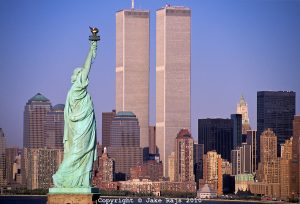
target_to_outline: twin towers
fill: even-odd
[[[168,157],[175,148],[175,139],[180,129],[185,128],[190,130],[191,110],[190,100],[191,95],[191,10],[186,7],[180,7],[168,5],[156,11],[156,143],[164,168],[164,176],[168,176]],[[135,113],[139,121],[140,127],[140,147],[149,147],[149,58],[150,54],[149,44],[150,38],[149,25],[149,18],[150,14],[148,10],[143,10],[129,9],[116,12],[116,111],[131,111]]]

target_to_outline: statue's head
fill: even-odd
[[[76,80],[82,69],[83,68],[76,68],[73,72],[72,76],[71,77],[71,81],[73,84]]]

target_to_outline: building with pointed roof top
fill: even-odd
[[[50,100],[38,92],[36,95],[29,99],[25,106],[24,113],[23,139],[23,146],[29,148],[41,148],[45,147],[45,128],[46,114],[50,111],[52,106]]]
[[[239,103],[237,105],[237,111],[236,111],[237,113],[242,115],[242,134],[247,134],[247,131],[252,129],[251,128],[249,119],[248,110],[248,106],[245,100],[243,95],[241,95]]]
[[[194,150],[193,151],[194,145],[194,141],[188,129],[181,129],[177,135],[176,140],[175,161],[175,177],[176,181],[183,182],[190,182],[195,181],[194,168],[194,162],[193,158]]]

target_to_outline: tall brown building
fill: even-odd
[[[294,194],[295,197],[299,197],[300,193],[300,183],[299,181],[300,177],[299,173],[300,173],[299,169],[300,161],[299,163],[300,157],[299,159],[300,153],[299,155],[300,148],[299,144],[300,134],[300,116],[294,116],[293,125],[293,133],[292,152],[292,157],[291,178],[293,182],[291,186],[291,193]]]
[[[194,168],[194,161],[193,156],[194,152],[193,147],[194,149],[194,142],[189,131],[186,129],[181,129],[177,135],[176,140],[175,161],[175,177],[176,181],[181,182],[186,182],[195,181]]]
[[[116,114],[116,112],[117,111],[113,110],[110,112],[103,112],[102,115],[102,145],[103,147],[107,147],[110,146],[110,135],[111,125],[112,121]]]
[[[190,106],[191,91],[190,87],[191,79],[190,75],[191,63],[191,10],[186,7],[167,6],[156,11],[156,132],[157,144],[160,156],[164,166],[164,176],[168,176],[168,167],[167,163],[168,157],[174,150],[174,141],[179,130],[183,128],[190,129],[190,119],[191,115]]]
[[[285,143],[281,145],[281,149],[280,168],[280,185],[281,191],[280,189],[281,197],[281,198],[286,199],[288,199],[291,195],[291,185],[295,182],[291,180],[291,169],[292,149],[292,143],[293,139],[292,138],[290,139],[285,141]]]
[[[115,168],[115,164],[114,160],[110,158],[107,152],[107,149],[108,148],[104,147],[104,151],[102,155],[99,159],[98,162],[98,167],[96,177],[93,179],[96,180],[99,182],[112,182],[114,179]]]
[[[41,148],[45,147],[45,125],[46,117],[47,113],[51,110],[51,105],[50,100],[46,98],[46,97],[39,93],[27,101],[24,112],[23,141],[23,146],[27,148]]]
[[[47,148],[62,149],[64,148],[63,144],[64,128],[64,104],[58,104],[53,107],[50,111],[46,113],[45,124],[45,144]]]
[[[141,147],[140,149],[140,132],[139,121],[135,114],[131,112],[118,112],[113,120],[111,125],[110,146],[107,147],[107,150],[110,156],[115,162],[115,171],[118,175],[122,174],[125,178],[129,178],[130,172],[130,168],[142,163],[143,159],[143,152]]]
[[[149,10],[126,9],[117,12],[116,15],[116,112],[125,111],[133,111],[139,119],[140,125],[140,147],[148,147],[149,106],[149,30]]]
[[[279,167],[277,155],[277,137],[274,132],[270,129],[268,129],[264,131],[260,137],[260,154],[261,162],[259,163],[258,170],[258,180],[262,182],[271,183],[279,183]]]
[[[277,137],[271,129],[267,129],[261,134],[260,139],[260,163],[258,164],[257,177],[258,182],[250,184],[250,191],[255,194],[265,195],[276,198],[280,198],[280,169],[279,160],[277,157]]]
[[[151,154],[155,154],[157,153],[156,148],[157,150],[156,143],[156,127],[154,126],[149,126],[149,153]]]
[[[207,154],[204,154],[203,159],[203,179],[200,179],[200,186],[204,186],[202,185],[207,184],[211,187],[216,191],[217,191],[218,195],[221,195],[223,193],[222,190],[223,186],[222,169],[222,159],[220,154],[216,154],[218,153],[215,151],[208,151]]]
[[[251,146],[251,157],[252,161],[251,163],[252,167],[252,171],[249,173],[253,173],[256,172],[257,168],[256,161],[257,157],[256,152],[257,152],[256,148],[257,148],[256,140],[257,142],[256,137],[256,130],[248,130],[247,132],[247,136],[246,140],[247,144]]]

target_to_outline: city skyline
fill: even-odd
[[[192,10],[191,27],[191,128],[192,138],[197,138],[197,118],[227,118],[230,114],[235,113],[236,104],[242,94],[248,104],[251,128],[256,129],[256,97],[257,91],[271,90],[276,91],[296,91],[296,115],[299,115],[299,101],[300,85],[299,78],[300,56],[300,35],[300,29],[297,23],[300,19],[299,9],[300,1],[253,1],[249,2],[241,1],[215,2],[191,0],[183,2],[178,0],[170,1],[150,2],[141,0],[135,2],[136,8],[150,10],[150,125],[155,125],[155,38],[156,10],[162,7],[167,3],[188,7]],[[98,49],[98,55],[91,74],[91,81],[89,89],[93,98],[96,112],[98,135],[98,141],[101,141],[101,113],[115,109],[115,58],[116,54],[115,41],[115,13],[119,10],[130,7],[130,0],[110,5],[107,1],[102,3],[95,1],[84,4],[77,2],[34,2],[0,1],[0,25],[3,30],[0,40],[0,67],[1,71],[0,80],[3,84],[0,89],[0,94],[2,99],[0,109],[0,126],[3,130],[6,137],[7,146],[22,146],[23,130],[23,112],[26,102],[37,93],[41,93],[50,100],[53,106],[65,102],[67,90],[70,85],[70,76],[74,68],[83,64],[85,58],[84,54],[88,47],[89,25],[99,26],[101,39]],[[16,2],[19,6],[15,7]]]

